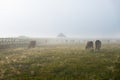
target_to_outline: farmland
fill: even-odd
[[[0,52],[0,80],[119,80],[120,78],[120,45],[118,44],[110,44],[102,45],[102,49],[99,51],[85,51],[84,49],[84,45],[79,45],[75,44],[77,45],[62,45],[56,46],[38,47],[30,49],[25,48],[7,49],[1,49]]]

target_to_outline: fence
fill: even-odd
[[[13,38],[0,38],[0,49],[13,48],[24,47],[28,47],[30,40],[29,39],[25,39]]]
[[[90,40],[80,39],[69,38],[71,39],[67,38],[61,38],[63,39],[59,38],[36,38],[38,39],[30,38],[23,39],[17,38],[0,38],[0,49],[12,48],[16,48],[20,47],[23,48],[27,48],[29,46],[30,42],[34,40],[35,42],[36,40],[36,46],[47,45],[54,45],[58,44],[56,45],[61,44],[76,44],[81,45],[79,44],[84,44],[88,41]],[[120,40],[119,39],[117,40],[113,39],[115,40],[110,40],[104,39],[106,40],[101,40],[103,44],[110,44],[111,43],[120,44]],[[94,41],[96,40],[91,40]]]

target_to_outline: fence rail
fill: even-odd
[[[29,44],[30,40],[29,39],[25,39],[13,38],[0,38],[0,49],[13,48],[23,47],[27,47]]]
[[[47,38],[49,39],[40,38],[36,39],[30,38],[25,39],[15,38],[0,38],[0,49],[13,48],[19,48],[19,47],[23,48],[27,48],[29,46],[30,42],[34,40],[35,42],[36,40],[36,46],[47,45],[52,45],[50,44],[54,45],[58,44],[56,45],[61,44],[79,44],[77,45],[82,44],[86,44],[87,41],[90,41],[88,40],[83,39],[85,40],[82,39],[72,39],[66,38],[60,39],[62,38],[55,38],[51,39]],[[120,40],[119,39],[117,40],[109,40],[105,39],[107,40],[102,40],[100,41],[104,44],[112,44],[110,43],[120,44]],[[91,40],[94,41],[96,40]]]

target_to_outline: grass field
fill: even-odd
[[[0,50],[0,80],[120,80],[120,45],[116,45],[111,44],[107,45],[103,45],[101,51],[95,52],[90,51],[86,51],[84,50],[84,46],[76,45],[66,45],[62,46],[47,47],[43,47],[31,49],[21,49],[23,48],[12,49]]]

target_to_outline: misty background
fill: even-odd
[[[14,37],[18,36],[23,35],[31,37],[55,37],[60,33],[62,32],[63,33],[69,37],[91,38],[120,38],[120,0],[0,0],[0,37]]]

